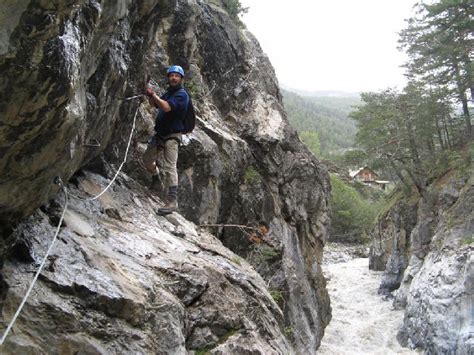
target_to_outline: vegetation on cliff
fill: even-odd
[[[469,151],[473,136],[472,129],[470,107],[474,93],[472,58],[473,39],[471,33],[474,5],[469,2],[440,1],[430,4],[421,2],[416,5],[414,15],[407,23],[407,28],[400,33],[399,45],[409,53],[409,60],[405,65],[409,82],[402,91],[390,88],[382,91],[362,93],[360,98],[327,98],[303,97],[283,90],[284,101],[291,124],[298,130],[300,138],[316,156],[329,159],[340,168],[351,169],[366,165],[370,166],[386,179],[397,181],[402,185],[395,195],[402,197],[416,194],[424,196],[430,183],[447,171],[467,165],[472,157]],[[349,233],[364,233],[364,224],[372,222],[373,201],[365,199],[352,187],[336,176],[332,176],[332,235],[343,236]],[[393,204],[393,193],[378,211],[388,211]]]
[[[472,16],[474,5],[468,2],[441,1],[431,5],[420,3],[416,5],[416,15],[408,21],[408,28],[401,32],[400,45],[407,50],[410,59],[406,65],[409,84],[400,92],[391,88],[378,93],[368,92],[361,95],[362,105],[350,114],[357,122],[356,143],[366,151],[370,159],[377,164],[386,166],[408,190],[414,185],[419,194],[423,194],[430,181],[448,168],[450,159],[472,139],[472,129],[468,95],[474,96],[472,57],[473,40],[469,30],[472,26]]]
[[[223,0],[223,4],[224,8],[229,14],[232,18],[237,19],[239,18],[239,15],[245,14],[248,10],[248,8],[243,6],[242,5],[239,0]]]
[[[381,200],[373,200],[365,197],[355,188],[345,182],[335,174],[330,175],[332,189],[330,202],[331,210],[331,229],[330,238],[333,240],[348,242],[367,242],[367,234],[376,216],[381,204]]]
[[[400,45],[410,54],[406,66],[409,83],[402,91],[390,89],[379,92],[369,92],[361,94],[362,104],[351,115],[357,122],[356,142],[368,156],[363,158],[385,167],[400,183],[380,210],[377,222],[371,233],[370,266],[384,272],[379,293],[395,293],[395,306],[405,308],[405,320],[397,338],[402,345],[424,349],[428,353],[470,353],[474,350],[469,340],[473,332],[462,323],[469,315],[469,279],[472,274],[472,229],[474,192],[473,187],[473,170],[474,148],[470,104],[474,96],[472,57],[473,40],[472,33],[474,6],[473,2],[440,0],[429,4],[421,2],[416,5],[415,14],[408,22],[407,28],[401,32]]]

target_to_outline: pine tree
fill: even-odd
[[[438,153],[449,148],[449,136],[443,128],[443,121],[450,111],[449,101],[440,100],[439,92],[425,91],[423,87],[412,82],[400,93],[391,89],[378,93],[363,93],[361,97],[364,104],[351,113],[351,117],[356,120],[358,131],[356,137],[357,143],[366,150],[371,157],[381,165],[390,166],[392,170],[407,187],[415,186],[419,193],[423,195],[434,166],[436,166]]]
[[[460,102],[462,106],[466,135],[472,138],[472,128],[468,103],[467,92],[471,93],[471,99],[474,98],[474,92],[473,67],[472,60],[474,44],[473,30],[474,26],[474,2],[467,0],[442,0],[433,4],[417,3],[416,8],[418,13],[408,21],[408,28],[402,31],[400,41],[401,47],[407,50],[410,60],[406,66],[408,70],[408,77],[422,82],[429,87],[447,91],[454,98]]]

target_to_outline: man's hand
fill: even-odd
[[[145,93],[148,98],[151,105],[158,108],[157,97],[154,92],[150,87],[148,87]]]
[[[154,106],[159,108],[165,112],[167,112],[171,111],[171,107],[169,106],[168,102],[162,99],[157,95],[154,92],[151,88],[147,88],[146,91],[146,95],[148,96],[150,103]]]
[[[152,89],[151,88],[147,88],[146,90],[146,94],[148,97],[152,97],[152,96],[154,93]]]

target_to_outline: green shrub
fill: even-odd
[[[271,297],[275,300],[274,301],[278,303],[283,300],[283,295],[281,291],[275,290],[271,290],[270,293]]]
[[[281,259],[282,255],[282,250],[274,248],[269,246],[264,243],[254,244],[251,251],[246,259],[255,267],[257,266],[261,266],[261,264],[272,264],[277,261]]]
[[[292,337],[294,333],[294,328],[292,326],[288,326],[284,328],[284,333],[286,337]]]
[[[462,243],[462,244],[467,245],[473,244],[474,242],[474,234],[469,235],[471,236],[467,236],[463,238]]]
[[[263,245],[260,248],[262,259],[265,261],[272,261],[280,258],[281,256],[281,250],[279,250],[272,248],[273,247]]]
[[[335,175],[331,174],[330,176],[332,188],[330,200],[330,204],[332,213],[332,223],[331,234],[334,240],[343,241],[347,239],[353,240],[363,241],[365,235],[372,226],[380,206],[380,202],[375,202],[365,199],[352,187],[345,183]]]
[[[239,15],[247,13],[248,9],[248,8],[242,6],[242,5],[239,0],[223,0],[224,7],[228,13],[231,17],[238,20],[239,19]]]
[[[257,170],[252,166],[248,166],[246,170],[244,176],[244,178],[245,184],[250,185],[252,185],[260,181],[261,181],[261,177]]]

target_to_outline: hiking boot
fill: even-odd
[[[177,200],[175,199],[173,200],[168,200],[165,205],[164,207],[158,209],[157,213],[160,215],[165,215],[170,214],[175,211],[177,211],[178,207]]]

